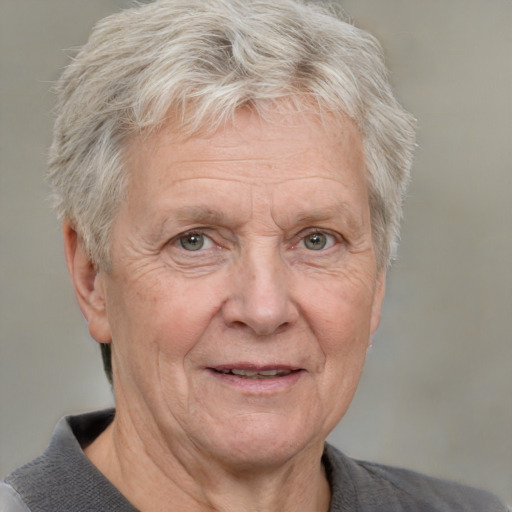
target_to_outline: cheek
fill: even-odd
[[[309,315],[308,322],[315,340],[317,357],[316,374],[314,375],[315,399],[318,420],[322,426],[321,431],[327,435],[340,421],[348,409],[358,385],[364,364],[369,336],[368,315],[361,312],[360,305],[366,303],[353,297],[348,297],[337,289],[324,287],[321,294],[317,293],[317,300],[312,300],[308,307]],[[371,310],[365,305],[366,310]],[[313,411],[309,412],[313,417]]]
[[[317,341],[323,360],[320,379],[320,395],[324,399],[328,428],[334,427],[348,408],[360,378],[370,338],[371,315],[373,299],[373,287],[366,284],[372,281],[363,279],[363,274],[351,273],[344,275],[339,279],[334,277],[323,282],[317,281],[309,285],[308,305],[304,309],[307,319]]]
[[[371,312],[371,300],[367,292],[363,289],[341,286],[338,282],[336,286],[323,286],[317,293],[317,300],[310,303],[310,325],[314,332],[323,361],[318,381],[318,395],[323,404],[325,432],[329,432],[336,426],[348,409],[360,379],[366,355],[370,336]]]
[[[165,403],[168,389],[174,389],[174,401],[179,401],[178,396],[186,402],[187,390],[187,363],[190,359],[189,354],[196,350],[218,307],[219,299],[216,294],[200,292],[201,289],[222,289],[222,287],[207,287],[203,285],[172,279],[161,273],[158,279],[133,280],[111,294],[109,320],[113,335],[113,361],[116,383],[116,400],[122,395],[139,396],[146,402],[151,402],[153,407],[160,407]]]
[[[311,279],[302,292],[303,300],[303,310],[308,322],[317,335],[320,343],[326,352],[348,352],[362,344],[366,346],[370,335],[374,289],[372,278],[354,273],[347,272],[342,275],[330,276],[324,279]]]
[[[192,349],[208,326],[222,302],[219,292],[214,292],[224,288],[216,283],[206,283],[201,280],[186,280],[171,278],[164,272],[152,279],[134,280],[133,286],[128,286],[116,294],[120,301],[114,309],[113,319],[114,341],[130,345],[129,350],[138,352],[147,351],[175,357],[184,356]]]

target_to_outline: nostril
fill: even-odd
[[[248,327],[244,322],[240,321],[235,321],[230,323],[230,327],[241,329],[248,328]]]
[[[264,324],[246,323],[242,321],[237,320],[229,323],[228,326],[229,328],[241,331],[246,331],[252,335],[259,338],[266,337],[273,335],[277,335],[283,333],[291,324],[288,322],[284,322],[276,327],[272,324]]]

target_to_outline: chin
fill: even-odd
[[[292,421],[280,415],[265,414],[251,414],[232,418],[225,435],[216,432],[217,440],[209,439],[210,449],[216,457],[223,460],[225,464],[235,467],[239,470],[249,470],[266,469],[283,465],[295,457],[316,450],[321,454],[325,437],[307,428],[302,421]]]

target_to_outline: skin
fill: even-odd
[[[116,407],[115,422],[84,451],[90,459],[139,510],[167,510],[170,503],[180,503],[180,510],[320,511],[329,509],[330,491],[321,463],[324,440],[345,413],[357,387],[370,339],[379,324],[385,277],[376,267],[361,137],[352,121],[336,122],[306,113],[277,114],[262,121],[250,108],[238,111],[234,123],[211,135],[181,139],[167,126],[148,137],[132,140],[129,147],[129,185],[113,228],[111,244],[112,264],[109,273],[94,268],[70,222],[64,225],[66,256],[78,299],[93,338],[102,343],[112,343]],[[255,380],[219,373],[232,368],[294,370],[286,376]],[[186,242],[203,240],[203,248],[192,252]]]

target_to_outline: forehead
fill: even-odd
[[[119,213],[129,212],[129,222],[150,225],[157,231],[169,222],[235,225],[243,225],[252,219],[262,219],[283,227],[341,217],[350,225],[366,230],[369,223],[368,196],[361,138],[355,124],[349,120],[340,121],[313,113],[281,112],[262,119],[250,108],[238,111],[233,122],[210,135],[181,136],[170,126],[163,126],[158,132],[133,140],[128,151],[128,191]]]
[[[215,179],[232,178],[241,182],[260,183],[262,178],[269,183],[278,183],[292,179],[311,179],[320,178],[336,180],[350,168],[356,181],[366,178],[361,137],[355,123],[349,119],[315,112],[304,112],[277,110],[262,118],[251,108],[238,109],[232,121],[212,134],[204,135],[199,134],[185,137],[171,125],[165,125],[153,133],[131,139],[127,149],[128,170],[131,182],[139,187],[159,183],[158,177],[171,182],[201,177]],[[267,173],[269,168],[276,172]]]

